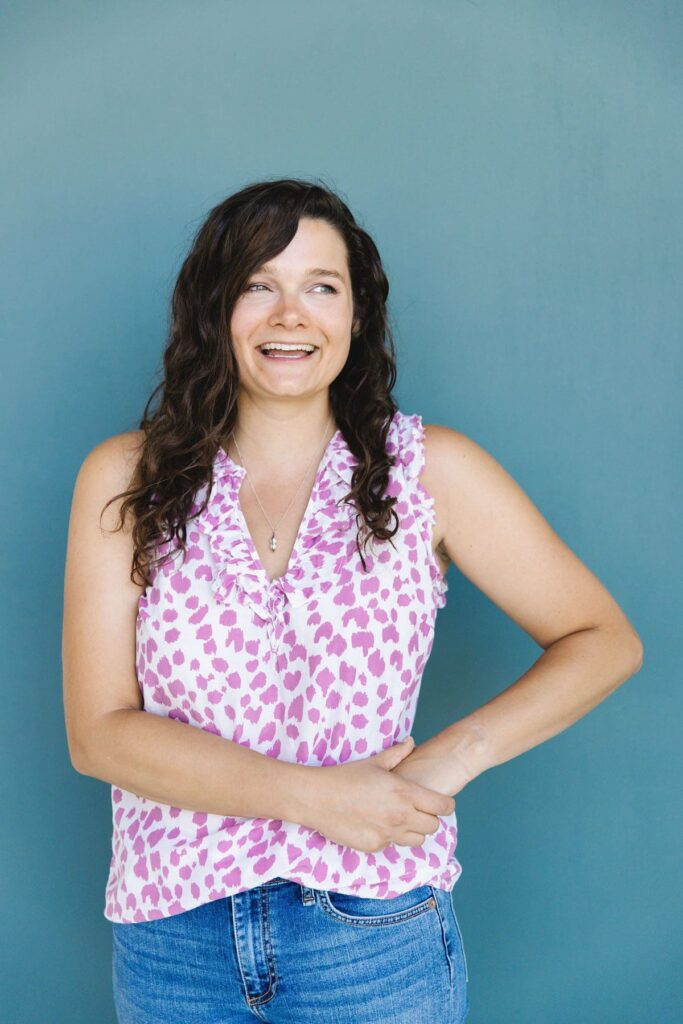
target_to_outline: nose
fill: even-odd
[[[304,307],[297,297],[296,293],[290,294],[283,290],[273,309],[269,318],[269,326],[276,326],[280,324],[291,327],[297,324],[301,324],[306,325],[309,321]]]

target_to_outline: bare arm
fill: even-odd
[[[434,425],[428,428],[428,454],[423,479],[426,489],[434,491],[445,514],[440,542],[459,569],[545,650],[535,663],[503,692],[419,746],[394,771],[452,796],[484,770],[513,758],[561,732],[598,705],[641,667],[643,647],[636,631],[605,587],[554,532],[530,499],[498,462],[475,442],[456,431]]]
[[[515,757],[563,731],[596,706],[637,671],[640,659],[633,642],[621,633],[595,627],[564,637],[552,644],[522,676],[495,697],[415,748],[412,754],[394,770],[405,777],[446,794],[455,795],[482,772]]]
[[[269,757],[242,745],[183,722],[141,710],[123,708],[109,712],[96,722],[88,760],[73,765],[82,773],[102,780],[159,803],[226,816],[284,819],[304,824],[308,822],[306,811],[311,806],[304,796],[309,782],[306,775],[314,769]]]
[[[110,532],[117,521],[119,502],[111,504],[99,522],[100,513],[108,499],[128,487],[140,434],[134,432],[107,439],[90,452],[80,469],[74,489],[67,546],[62,647],[64,708],[70,757],[76,770],[160,803],[229,816],[286,818],[305,824],[310,768],[277,760],[202,729],[144,711],[135,665],[135,623],[140,587],[129,579],[133,548],[129,523],[124,531]]]

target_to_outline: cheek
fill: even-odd
[[[235,312],[232,317],[230,323],[230,330],[231,346],[238,363],[242,365],[246,362],[253,361],[253,340],[258,329],[259,320],[251,313],[241,312]]]
[[[350,351],[350,343],[347,341],[345,341],[344,345],[340,347],[339,352],[342,365],[347,361]]]
[[[251,378],[254,372],[254,359],[249,350],[249,346],[241,342],[233,333],[231,346],[240,376],[244,379]]]
[[[333,373],[335,377],[342,371],[347,361],[349,353],[349,349],[348,345],[344,345],[334,351]]]
[[[250,330],[259,321],[254,310],[238,303],[233,312],[230,322],[230,330],[232,338],[238,340],[248,335]]]

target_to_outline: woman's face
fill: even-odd
[[[234,307],[230,325],[233,349],[240,371],[240,386],[256,399],[275,396],[303,398],[327,389],[343,368],[349,353],[353,323],[353,304],[345,243],[339,233],[323,219],[301,218],[297,232],[287,247],[251,276]],[[278,352],[275,356],[264,355],[258,347],[267,342],[300,343],[316,346],[311,355]]]

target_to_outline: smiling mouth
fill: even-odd
[[[259,346],[258,350],[264,358],[273,360],[302,361],[311,357],[318,351],[318,347],[312,347],[308,350],[302,347],[288,346],[277,346],[267,347]]]

